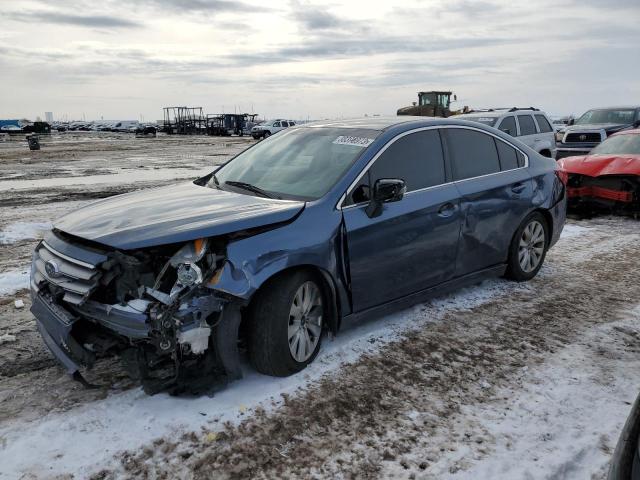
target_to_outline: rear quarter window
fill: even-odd
[[[517,150],[501,140],[495,139],[502,171],[509,170],[517,168],[521,166],[519,161],[518,154]]]
[[[498,126],[499,130],[500,130],[512,136],[517,136],[517,131],[515,119],[512,115],[504,118]]]
[[[540,131],[540,132],[545,133],[551,132],[554,130],[553,129],[544,115],[535,115]]]
[[[462,180],[498,172],[500,171],[500,163],[494,138],[488,134],[473,130],[454,128],[446,129],[447,144],[452,163],[453,171],[455,180]]]
[[[522,136],[531,135],[536,133],[536,129],[535,124],[531,115],[518,115],[518,120],[520,127],[520,135]]]

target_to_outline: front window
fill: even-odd
[[[217,184],[210,182],[210,186],[241,191],[224,183],[242,182],[253,186],[277,198],[312,200],[322,197],[346,172],[365,149],[379,135],[379,131],[368,129],[311,127],[284,130],[280,133],[261,142],[243,152],[215,172]]]
[[[594,148],[590,153],[596,155],[606,154],[610,155],[612,154],[625,155],[640,155],[640,134],[618,134],[620,135],[615,135],[609,138]]]
[[[579,119],[575,121],[575,125],[588,124],[630,124],[634,122],[635,110],[631,109],[600,109],[598,110],[590,110],[583,114]]]

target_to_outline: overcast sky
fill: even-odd
[[[411,104],[419,90],[451,89],[458,95],[458,106],[537,106],[552,114],[581,113],[590,107],[640,103],[640,0],[510,1],[473,0],[355,1],[344,2],[195,0],[55,0],[0,0],[0,118],[44,116],[44,111],[53,111],[56,118],[82,119],[161,119],[163,105],[203,106],[205,113],[253,111],[269,117],[318,118],[352,117],[367,114],[395,114],[396,108]]]

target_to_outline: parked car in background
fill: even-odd
[[[559,160],[558,165],[567,182],[568,200],[568,206],[572,209],[600,207],[631,213],[640,213],[640,129],[622,130],[610,136],[584,156],[573,156]]]
[[[477,122],[493,127],[514,137],[542,155],[551,158],[556,158],[556,146],[554,130],[550,121],[545,113],[535,108],[520,108],[514,107],[509,109],[504,108],[476,111],[456,116],[456,118]]]
[[[314,124],[288,129],[251,147],[208,175],[193,182],[135,192],[94,202],[60,219],[34,250],[31,275],[32,310],[45,343],[68,371],[78,377],[80,365],[91,366],[98,356],[119,354],[148,392],[166,389],[176,391],[205,389],[240,376],[237,347],[240,334],[254,368],[267,375],[288,376],[305,368],[318,355],[324,330],[336,334],[343,325],[416,303],[448,290],[502,274],[516,281],[530,280],[539,272],[548,249],[558,241],[565,221],[565,187],[557,173],[556,163],[494,128],[453,118],[379,117]]]
[[[251,134],[254,139],[266,138],[273,134],[285,129],[296,125],[295,121],[280,119],[273,120],[267,121],[255,126],[251,130]]]
[[[557,133],[559,131],[574,123],[575,119],[572,115],[566,116],[548,116],[552,122],[552,126]]]
[[[640,106],[635,106],[623,107],[600,108],[587,111],[570,125],[556,133],[558,149],[557,159],[578,155],[585,155],[610,135],[624,129],[640,126]]]

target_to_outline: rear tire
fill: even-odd
[[[248,334],[248,349],[251,362],[256,370],[267,375],[283,377],[299,372],[314,360],[320,349],[324,316],[327,303],[320,283],[311,272],[299,271],[273,280],[257,293],[250,312],[250,328]]]
[[[505,275],[508,278],[517,281],[528,281],[535,277],[542,266],[547,252],[549,241],[549,229],[545,217],[539,212],[534,212],[525,218],[516,232],[513,238],[509,249],[507,269]]]

